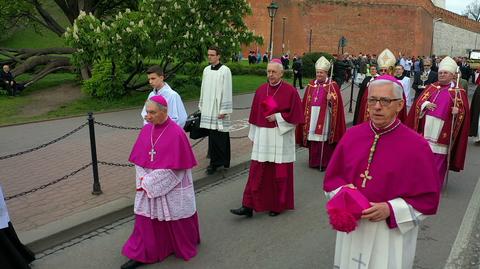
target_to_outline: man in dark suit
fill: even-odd
[[[459,66],[460,66],[460,71],[462,75],[461,74],[463,80],[464,79],[468,81],[471,75],[471,69],[466,57],[462,57],[461,62]]]
[[[10,95],[15,96],[17,92],[17,87],[15,79],[14,81],[14,76],[10,70],[10,69],[9,65],[4,65],[2,69],[1,71],[0,69],[0,87],[4,88]]]
[[[428,78],[423,85],[423,83],[421,79],[422,72],[415,73],[414,76],[414,81],[412,85],[412,87],[415,91],[415,95],[414,99],[415,101],[425,88],[424,86],[426,86],[437,81],[438,81],[438,73],[431,70],[432,64],[432,60],[430,59],[425,59],[423,62],[424,69],[423,73],[427,73]]]
[[[296,87],[297,81],[298,79],[300,89],[303,89],[302,81],[303,65],[301,58],[297,58],[296,55],[293,59],[292,69],[293,69],[294,74],[293,86]]]

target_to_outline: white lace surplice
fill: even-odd
[[[134,212],[139,215],[162,221],[171,221],[186,218],[192,216],[196,211],[195,197],[191,169],[183,170],[159,169],[146,169],[135,165],[136,169],[136,185],[137,191],[135,199]]]

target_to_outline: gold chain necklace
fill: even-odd
[[[282,85],[283,83],[283,81],[280,81],[277,85],[279,85],[278,87],[272,96],[273,97],[274,97]],[[270,83],[267,83],[267,98],[269,95],[269,91]],[[275,86],[276,86],[276,85],[272,85]]]
[[[370,167],[373,160],[373,158],[379,138],[383,135],[392,131],[397,128],[400,124],[400,121],[397,122],[395,126],[392,127],[392,128],[380,133],[377,133],[374,128],[373,125],[372,121],[370,121],[370,127],[373,132],[375,135],[373,143],[370,149],[369,158],[368,157],[367,167],[364,173],[360,174],[360,177],[363,179],[361,187],[365,189],[367,180],[372,180],[373,178],[370,174]]]

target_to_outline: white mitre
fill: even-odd
[[[322,56],[316,61],[315,65],[315,69],[318,70],[322,70],[328,72],[331,66],[330,62],[323,56]]]
[[[451,57],[447,56],[440,62],[438,70],[441,71],[447,71],[454,74],[457,72],[458,65],[457,64]]]
[[[396,62],[396,58],[394,54],[388,49],[386,49],[382,51],[377,58],[377,61],[379,69],[387,69],[390,67],[391,67],[395,66]]]

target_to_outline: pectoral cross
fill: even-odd
[[[150,161],[153,162],[154,158],[154,156],[156,153],[156,151],[152,148],[150,152],[149,153],[150,157]]]
[[[318,96],[315,96],[314,101],[315,102],[317,102],[318,98]]]
[[[361,187],[362,186],[363,189],[364,187],[365,189],[366,185],[367,180],[371,180],[372,178],[373,177],[369,175],[369,170],[367,170],[362,174],[359,176],[364,179],[363,180]]]

